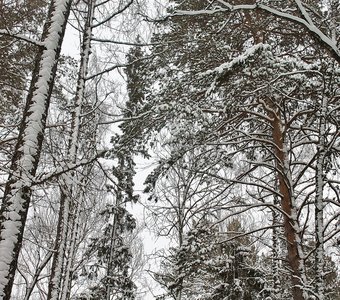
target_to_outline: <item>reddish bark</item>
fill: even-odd
[[[294,300],[304,300],[303,283],[301,269],[301,265],[303,265],[303,261],[300,256],[299,249],[298,232],[296,232],[297,224],[296,216],[292,214],[295,209],[293,201],[292,188],[288,177],[289,171],[286,166],[285,163],[288,158],[285,149],[285,145],[283,127],[282,121],[281,121],[278,109],[277,108],[277,113],[271,112],[270,113],[272,120],[272,127],[273,129],[272,134],[275,145],[275,153],[277,162],[278,176],[278,186],[281,197],[281,207],[284,212],[284,233],[287,244],[287,258],[291,271],[292,293]]]

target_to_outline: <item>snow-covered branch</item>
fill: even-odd
[[[22,34],[16,34],[4,29],[0,29],[0,35],[8,36],[12,38],[24,41],[36,46],[40,47],[44,47],[45,46],[44,43],[37,40],[31,38]]]
[[[168,17],[188,16],[209,15],[220,13],[227,13],[239,11],[259,10],[270,14],[275,16],[302,26],[314,36],[319,42],[323,46],[329,50],[336,61],[340,64],[340,50],[335,41],[331,38],[324,34],[312,21],[305,10],[302,5],[299,7],[306,19],[297,16],[280,10],[261,3],[238,5],[233,5],[225,1],[218,1],[225,7],[219,7],[214,9],[190,11],[180,10],[176,11]]]

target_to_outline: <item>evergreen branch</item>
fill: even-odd
[[[168,17],[187,16],[210,15],[221,13],[228,13],[243,10],[259,10],[270,14],[285,20],[301,25],[310,32],[312,36],[316,38],[320,44],[321,44],[332,53],[333,58],[340,64],[340,49],[337,47],[336,42],[323,33],[319,28],[314,25],[314,23],[311,24],[306,20],[283,11],[268,6],[260,3],[252,4],[236,5],[232,5],[228,2],[221,0],[217,0],[227,8],[221,8],[221,7],[210,10],[202,10],[190,11],[180,10],[176,11]]]

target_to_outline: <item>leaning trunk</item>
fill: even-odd
[[[38,53],[27,98],[22,121],[20,126],[18,139],[15,148],[14,154],[12,158],[10,175],[6,185],[0,215],[0,298],[4,300],[10,299],[19,253],[21,246],[28,211],[32,192],[32,181],[36,173],[40,157],[47,115],[55,77],[57,65],[71,4],[71,0],[53,0],[51,2],[48,14],[48,20],[44,27],[42,38],[43,44]]]
[[[52,252],[48,252],[48,253],[35,272],[35,273],[31,282],[27,287],[26,289],[25,298],[22,300],[29,300],[31,297],[33,291],[39,279],[39,277],[42,271],[49,262],[52,256]]]

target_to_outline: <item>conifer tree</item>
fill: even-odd
[[[184,241],[181,247],[171,249],[171,256],[163,262],[163,272],[158,274],[158,278],[166,288],[173,299],[205,299],[209,300],[226,299],[264,299],[267,295],[263,278],[264,275],[256,265],[257,256],[255,248],[250,246],[250,242],[248,238],[239,238],[231,239],[235,234],[243,231],[239,220],[235,219],[227,226],[226,232],[220,232],[217,226],[211,222],[203,218],[195,227],[186,234]],[[227,237],[231,240],[222,244],[222,239]]]
[[[279,3],[274,2],[272,11],[264,4],[245,5],[242,1],[228,5],[226,1],[208,4],[204,1],[172,1],[173,7],[166,22],[160,25],[160,32],[154,35],[151,59],[139,67],[139,77],[144,83],[145,104],[139,104],[138,115],[152,111],[146,118],[153,120],[151,131],[156,135],[162,131],[162,144],[171,147],[170,156],[160,161],[159,165],[147,179],[148,191],[152,191],[158,180],[165,175],[172,165],[191,150],[206,154],[206,165],[211,163],[207,147],[218,149],[234,165],[233,170],[227,170],[221,162],[219,171],[205,171],[213,178],[223,180],[229,189],[238,187],[250,196],[240,204],[230,201],[226,206],[252,209],[254,214],[261,214],[265,210],[278,212],[282,218],[276,218],[277,227],[283,226],[284,244],[287,266],[291,273],[291,296],[296,300],[306,299],[317,293],[322,299],[322,278],[317,278],[319,288],[310,286],[314,279],[306,273],[304,241],[315,232],[306,228],[318,226],[317,243],[320,271],[325,237],[333,238],[330,228],[335,229],[335,214],[330,213],[337,205],[326,200],[321,194],[326,190],[336,197],[332,186],[336,176],[325,170],[335,168],[333,156],[338,150],[336,145],[338,123],[335,119],[337,108],[334,93],[339,82],[336,76],[337,47],[321,32],[308,32],[317,21],[317,14],[308,7],[308,12],[298,0],[293,15],[285,15]],[[312,222],[303,216],[311,211],[316,212],[317,223]],[[326,211],[328,229],[321,232]],[[265,231],[274,224],[256,228]],[[333,161],[333,166],[326,164],[323,155],[328,157],[327,162]],[[145,142],[149,141],[149,135],[145,135]],[[303,18],[307,19],[308,25],[304,24]],[[307,193],[308,186],[312,191]]]

